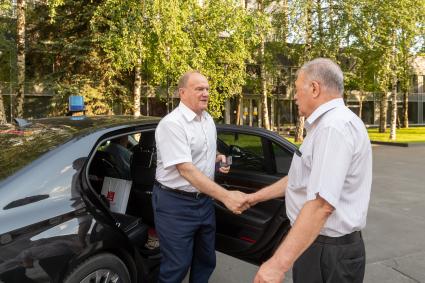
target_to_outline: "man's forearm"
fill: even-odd
[[[177,168],[182,177],[186,179],[190,184],[196,188],[201,192],[206,194],[218,200],[222,201],[227,195],[227,190],[226,190],[206,176],[198,169],[191,163],[183,163],[177,165]]]
[[[252,202],[255,203],[261,202],[276,198],[283,197],[285,194],[286,189],[288,180],[288,176],[285,176],[278,181],[269,186],[266,187],[260,190],[253,194],[252,195]]]
[[[271,260],[275,260],[284,271],[289,270],[296,260],[312,243],[316,239],[329,216],[331,215],[333,208],[325,200],[318,196],[318,198],[307,202],[302,209],[298,217],[286,238],[279,247],[273,256]]]

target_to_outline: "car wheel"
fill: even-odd
[[[104,253],[92,257],[88,259],[80,264],[69,273],[63,283],[89,283],[93,282],[114,283],[127,283],[131,282],[129,273],[127,268],[123,261],[119,258],[112,254]]]

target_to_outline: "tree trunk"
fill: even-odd
[[[138,63],[134,70],[134,76],[135,74],[134,81],[133,95],[134,101],[134,108],[133,110],[134,116],[138,117],[141,115],[140,111],[141,91],[141,60],[139,57],[138,62]]]
[[[243,96],[242,94],[238,96],[236,104],[236,125],[242,125],[241,120],[241,111],[242,113],[241,107]]]
[[[260,56],[262,57],[261,62],[262,60],[261,67],[261,101],[262,113],[263,127],[269,130],[270,130],[270,122],[268,110],[268,100],[267,93],[266,76],[265,72],[264,55],[264,40],[262,40],[261,47],[261,51],[262,55]]]
[[[306,3],[305,18],[306,16],[306,42],[304,48],[303,62],[305,62],[311,59],[311,52],[313,40],[313,23],[312,19],[313,9],[313,2],[312,0],[308,0]],[[295,133],[295,142],[302,142],[303,140],[304,126],[304,117],[300,117],[298,113],[297,115],[297,121]]]
[[[319,41],[318,43],[320,47],[320,57],[324,57],[326,55],[324,54],[323,53],[323,40],[324,42],[323,33],[324,35],[323,28],[323,17],[322,13],[321,0],[316,0],[317,21],[317,22],[319,37]]]
[[[363,100],[364,95],[363,91],[360,91],[359,104],[359,113],[358,115],[361,120],[362,118],[363,102]]]
[[[396,40],[397,36],[395,32],[396,31],[393,31],[392,38],[392,46],[393,48],[391,60],[392,70],[391,76],[392,80],[391,82],[392,86],[391,95],[391,104],[392,108],[390,120],[390,140],[396,141],[397,112],[397,73],[396,66],[398,62],[397,61],[397,57]]]
[[[379,131],[380,133],[384,133],[386,132],[387,124],[387,110],[388,106],[387,99],[387,95],[386,90],[384,90],[381,95],[380,106],[380,122]]]
[[[15,116],[21,118],[23,117],[23,113],[24,109],[23,105],[24,103],[25,79],[25,0],[17,0],[17,80],[18,86],[16,98],[16,112]]]
[[[408,92],[404,92],[403,97],[403,128],[409,128],[408,111]]]
[[[302,142],[303,140],[304,120],[305,121],[304,117],[300,117],[300,115],[297,120],[296,130],[295,132],[295,136],[294,138],[295,142]]]
[[[4,104],[3,100],[3,96],[1,92],[1,88],[0,90],[0,124],[4,124],[7,123],[5,112]]]
[[[390,134],[390,140],[396,141],[396,135],[397,115],[397,78],[394,74],[393,76],[392,89],[391,98],[392,96],[391,104],[392,108],[391,115]]]
[[[267,87],[266,77],[265,60],[265,38],[264,34],[261,35],[260,52],[260,69],[261,91],[261,95],[262,119],[262,123],[263,127],[269,130],[270,130],[270,122],[268,110]],[[264,7],[262,1],[259,1],[259,9],[261,13],[264,13]]]
[[[305,34],[306,38],[305,39],[305,43],[303,61],[306,62],[310,60],[312,55],[311,53],[313,42],[313,0],[309,0],[306,2],[305,13],[306,20],[306,24],[305,29],[306,27]]]

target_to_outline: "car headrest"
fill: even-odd
[[[153,132],[145,132],[147,133],[142,133],[142,134],[139,141],[139,147],[143,149],[144,148],[151,148],[156,146],[155,139],[155,133]]]

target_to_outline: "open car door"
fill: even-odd
[[[226,189],[233,190],[238,190],[245,193],[252,193],[274,182],[287,175],[296,147],[275,133],[258,128],[244,127],[229,125],[217,125],[217,150],[227,156],[232,156],[231,171],[227,174],[216,173],[215,181]],[[216,207],[217,229],[216,246],[217,250],[234,257],[256,264],[260,264],[271,256],[289,230],[290,224],[287,217],[284,198],[279,198],[260,203],[247,210],[240,215],[235,215],[217,200]]]

